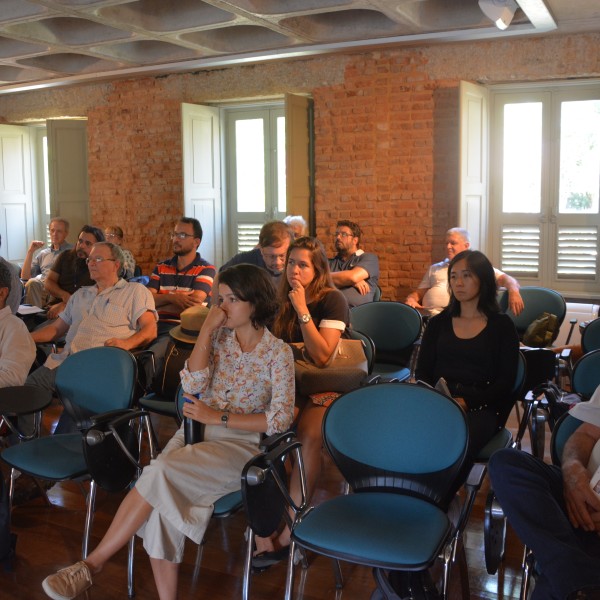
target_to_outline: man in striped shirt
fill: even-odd
[[[182,217],[176,224],[171,237],[174,253],[173,257],[157,264],[152,274],[148,287],[154,298],[156,307],[159,314],[159,335],[165,332],[179,322],[181,312],[187,308],[204,303],[210,295],[216,268],[206,261],[202,259],[198,251],[202,238],[202,229],[198,219]]]

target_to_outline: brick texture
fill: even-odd
[[[0,96],[0,122],[15,123],[64,115],[88,118],[91,216],[96,224],[117,223],[127,232],[126,245],[134,252],[145,271],[170,254],[168,233],[183,208],[180,102],[203,104],[240,99],[258,100],[280,96],[285,92],[312,94],[315,109],[316,219],[317,234],[331,252],[331,234],[338,218],[350,218],[360,223],[364,230],[363,247],[380,255],[384,299],[401,299],[418,283],[427,265],[444,257],[442,242],[445,230],[457,222],[458,121],[458,88],[460,80],[484,83],[522,82],[600,77],[599,33],[410,47],[260,64],[212,71],[89,84]]]

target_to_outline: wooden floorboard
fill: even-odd
[[[40,497],[13,510],[13,530],[18,536],[16,558],[0,566],[0,599],[33,600],[46,598],[40,584],[46,575],[79,560],[85,511],[84,498],[77,484],[70,482],[55,485],[48,494],[53,505],[48,508]],[[241,598],[242,588],[244,516],[242,512],[223,520],[213,520],[207,533],[200,569],[195,578],[196,545],[188,542],[180,579],[180,600],[207,598],[214,600]],[[483,508],[487,491],[486,482],[477,498],[465,538],[471,599],[501,600],[516,599],[519,595],[522,546],[509,526],[505,560],[498,575],[488,575],[485,569],[483,549]],[[342,599],[368,599],[375,588],[370,569],[346,563],[342,565],[345,582],[343,590],[336,590],[330,561],[322,557],[311,558],[309,570],[296,569],[295,598],[301,600]],[[122,550],[112,559],[95,579],[95,585],[84,597],[97,600],[126,599],[126,551]],[[283,598],[286,565],[281,564],[253,576],[251,586],[251,599],[270,599]],[[137,543],[135,572],[136,597],[144,600],[157,598],[149,561],[142,547]],[[99,492],[91,546],[95,545],[107,527],[123,495]],[[325,466],[316,498],[319,502],[342,491],[341,476],[326,457]],[[171,420],[160,418],[155,421],[162,442],[166,441],[175,429]],[[460,598],[459,571],[454,569],[451,598]],[[45,427],[50,429],[59,411],[51,407],[45,418]],[[516,423],[514,414],[508,424],[513,429]]]

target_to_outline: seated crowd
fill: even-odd
[[[206,425],[203,441],[186,447],[181,427],[156,460],[152,460],[123,501],[103,539],[87,558],[46,578],[42,587],[51,598],[73,598],[88,588],[105,563],[137,531],[150,558],[160,599],[175,599],[185,537],[201,543],[216,498],[239,488],[242,466],[257,452],[261,435],[282,432],[294,425],[302,445],[309,497],[315,492],[321,468],[322,422],[326,406],[294,390],[294,359],[288,343],[303,343],[305,355],[318,366],[326,366],[350,328],[350,308],[373,300],[379,277],[378,257],[360,248],[362,232],[356,222],[338,220],[333,238],[335,254],[331,259],[318,239],[306,236],[306,223],[299,217],[264,224],[256,248],[236,255],[218,270],[201,256],[202,228],[197,219],[181,217],[171,235],[173,256],[155,265],[147,286],[129,279],[137,272],[132,253],[122,248],[123,232],[119,226],[81,228],[74,248],[66,241],[70,227],[64,219],[54,218],[49,226],[51,246],[41,250],[42,242],[31,242],[21,274],[25,282],[25,302],[47,308],[47,320],[29,333],[22,321],[10,313],[9,298],[14,285],[11,270],[0,262],[0,385],[35,385],[54,391],[55,370],[71,353],[102,345],[131,349],[143,347],[153,351],[160,371],[172,328],[181,324],[182,311],[203,305],[210,306],[180,376],[187,400],[183,415]],[[511,391],[517,373],[519,340],[511,318],[501,313],[497,300],[497,286],[507,287],[511,312],[518,314],[524,309],[517,280],[494,268],[482,253],[471,249],[468,232],[454,227],[446,233],[447,259],[430,267],[417,289],[405,301],[428,317],[416,367],[415,378],[433,386],[443,380],[450,394],[466,413],[471,441],[459,488],[482,447],[504,426],[513,403]],[[586,587],[600,585],[598,547],[578,533],[600,532],[600,501],[589,490],[589,473],[585,469],[593,445],[600,437],[600,416],[580,432],[581,441],[573,445],[573,459],[563,464],[563,475],[543,472],[537,464],[520,465],[514,450],[491,461],[491,472],[503,504],[524,541],[538,554],[540,546],[548,548],[547,559],[540,553],[540,566],[547,579],[544,598],[597,598],[592,595],[571,595]],[[253,567],[262,570],[289,555],[290,530],[285,526],[269,538],[257,538]],[[556,527],[543,531],[542,512],[535,515],[520,506],[517,498],[526,496],[532,485],[540,497],[553,494],[555,506],[547,511]],[[63,340],[65,346],[28,375],[35,356],[35,344]],[[76,426],[63,412],[55,432],[73,431]],[[562,576],[560,567],[566,559],[578,561],[581,568]],[[297,501],[301,494],[292,476],[291,496]],[[23,418],[20,427],[32,426]]]

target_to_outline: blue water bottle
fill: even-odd
[[[194,444],[202,441],[202,434],[203,424],[200,422],[190,418],[184,416],[184,436],[185,444]],[[200,394],[196,394],[195,397],[200,399]],[[192,402],[186,398],[184,400],[189,403]]]

